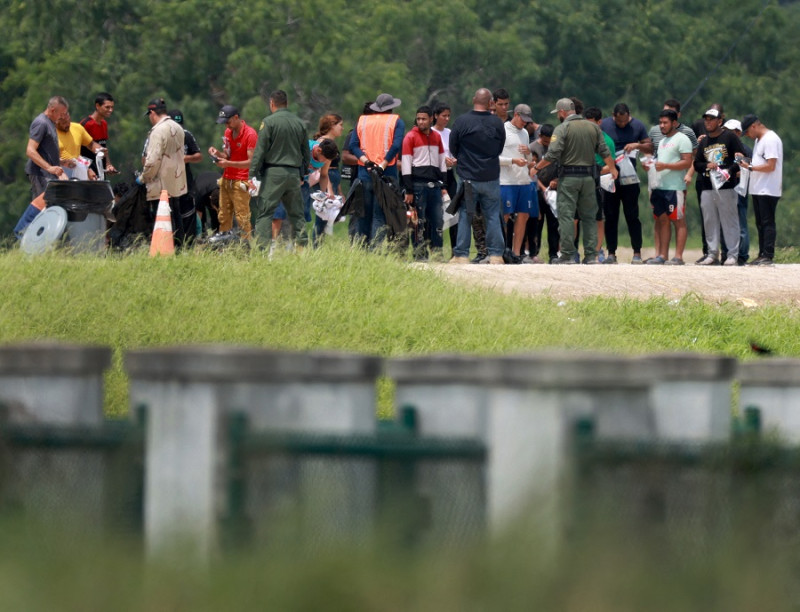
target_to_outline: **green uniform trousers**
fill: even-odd
[[[574,241],[575,237],[574,221],[577,211],[581,224],[581,232],[583,239],[585,260],[594,260],[597,256],[597,234],[596,217],[598,208],[596,194],[596,184],[594,178],[590,176],[563,176],[559,179],[557,191],[557,204],[561,259],[573,258],[575,251]]]
[[[263,248],[271,243],[272,237],[272,218],[277,207],[282,202],[287,212],[288,220],[292,229],[292,235],[296,245],[305,246],[308,242],[308,236],[301,192],[301,180],[297,169],[280,167],[269,167],[264,175],[259,196],[251,199],[254,224],[254,233],[258,245]]]

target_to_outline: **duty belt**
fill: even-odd
[[[589,176],[593,174],[593,166],[562,166],[562,171],[563,175],[584,175]]]

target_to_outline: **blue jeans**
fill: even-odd
[[[18,221],[13,231],[17,239],[21,239],[24,231],[41,211],[30,203]]]
[[[746,261],[749,259],[749,233],[747,213],[748,205],[748,200],[747,196],[742,196],[738,194],[738,208],[740,227],[739,260]]]
[[[749,232],[747,216],[748,202],[748,196],[743,196],[737,193],[737,204],[740,232],[739,236],[740,240],[739,242],[738,259],[741,262],[746,262],[749,258]],[[723,235],[720,240],[721,248],[721,252],[727,252],[727,247]]]
[[[471,184],[474,203],[480,206],[486,226],[486,237],[489,256],[502,256],[505,246],[501,226],[500,208],[501,204],[499,179],[485,182],[465,181]],[[458,224],[458,236],[454,256],[459,257],[468,257],[471,243],[471,225],[473,214],[466,213],[468,204],[466,201],[462,206]]]
[[[340,188],[341,182],[341,176],[339,168],[329,167],[328,177],[331,188],[332,193],[335,195],[339,195]]]
[[[413,182],[414,201],[419,221],[418,229],[412,234],[414,250],[427,244],[436,249],[441,249],[443,245],[442,229],[443,221],[442,201],[441,188],[437,186],[428,187],[427,182]]]

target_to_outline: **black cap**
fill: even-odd
[[[742,122],[742,133],[746,133],[749,128],[756,122],[758,121],[758,117],[754,114],[748,114],[743,117]]]
[[[165,100],[162,98],[155,98],[148,103],[147,110],[145,116],[149,115],[150,111],[155,111],[159,114],[166,113],[167,108]]]
[[[181,110],[177,109],[173,109],[168,111],[167,113],[174,121],[180,125],[183,125],[183,114]]]
[[[235,116],[239,115],[239,111],[235,106],[229,105],[225,105],[219,112],[218,119],[217,117],[216,123],[221,124],[225,123],[231,118]]]

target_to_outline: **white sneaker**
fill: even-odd
[[[718,259],[714,257],[709,255],[704,258],[704,259],[700,261],[695,265],[706,266],[712,266],[719,265]]]
[[[737,266],[738,262],[736,257],[728,257],[725,261],[723,265],[726,266]]]

